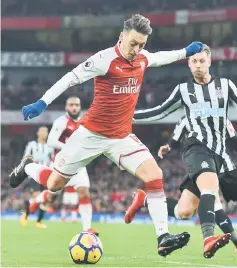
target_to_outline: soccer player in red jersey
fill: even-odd
[[[143,49],[152,30],[149,19],[137,14],[125,21],[123,30],[120,35],[118,43],[114,46],[97,53],[64,76],[49,89],[40,100],[35,103],[23,107],[24,120],[31,119],[41,114],[51,102],[71,86],[82,83],[94,77],[94,98],[90,108],[81,119],[79,128],[71,135],[63,149],[56,156],[53,172],[47,168],[38,176],[40,183],[46,185],[48,189],[55,192],[62,189],[72,176],[76,174],[94,159],[103,154],[117,164],[119,168],[124,169],[133,174],[144,182],[148,200],[148,207],[158,239],[158,255],[165,256],[175,250],[181,248],[188,243],[190,236],[187,232],[176,235],[169,234],[168,227],[166,198],[163,187],[162,172],[146,146],[132,133],[132,119],[139,95],[145,71],[148,67],[157,67],[183,59],[202,51],[203,44],[195,41],[184,49],[151,53]],[[30,169],[31,161],[26,158],[10,175],[10,184],[15,188],[24,180],[25,168]]]
[[[87,171],[85,167],[80,170],[80,172],[73,176],[64,188],[63,197],[63,206],[61,210],[61,217],[63,221],[65,220],[67,211],[71,211],[72,221],[76,222],[78,209],[81,216],[81,219],[83,231],[91,232],[98,235],[98,231],[91,228],[92,216],[92,207],[89,190],[90,184],[89,177]],[[53,148],[55,149],[54,159],[59,151],[64,147],[67,140],[72,134],[80,125],[79,120],[80,120],[81,102],[78,97],[72,96],[67,99],[65,109],[66,113],[55,120],[49,134],[47,143]],[[36,167],[34,172],[38,172]]]

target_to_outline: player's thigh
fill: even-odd
[[[183,152],[183,160],[186,167],[187,168],[189,177],[195,181],[198,177],[200,179],[199,180],[203,182],[202,184],[206,185],[207,187],[213,183],[213,178],[214,176],[217,180],[217,169],[216,162],[212,154],[209,149],[205,146],[200,144],[191,145],[188,149]],[[197,182],[198,187],[203,185],[198,184]],[[211,174],[215,174],[215,176],[213,175]]]
[[[63,148],[56,156],[54,164],[54,169],[60,174],[66,178],[70,178],[75,175],[83,168],[94,159],[103,153],[106,148],[107,144],[102,142],[99,136],[91,132],[81,125],[69,138]]]
[[[198,207],[199,203],[199,198],[193,193],[187,189],[184,189],[178,202],[178,209],[179,215],[183,218],[190,218],[194,214]]]
[[[116,163],[119,168],[123,170],[127,170],[130,173],[137,176],[137,177],[146,182],[162,177],[162,172],[149,150],[134,134],[130,134],[130,135],[123,139],[117,141],[111,146],[110,150],[104,154],[109,158],[115,163]]]
[[[86,168],[82,168],[76,175],[72,176],[70,180],[68,182],[66,186],[70,186],[74,187],[75,190],[79,188],[79,187],[83,187],[88,188],[90,187],[90,182],[89,177],[87,171],[87,169]]]

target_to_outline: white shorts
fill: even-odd
[[[79,196],[77,192],[64,192],[63,197],[63,201],[62,201],[64,205],[76,205],[74,206],[78,205],[79,201]]]
[[[79,188],[80,187],[88,187],[89,189],[90,185],[89,177],[87,171],[87,169],[86,168],[82,168],[77,174],[71,177],[71,178],[65,186],[65,187],[70,186],[72,186],[75,190]]]
[[[108,138],[92,132],[87,129],[81,125],[69,138],[67,142],[63,148],[56,156],[54,163],[54,169],[60,174],[66,178],[70,178],[77,173],[94,159],[103,154],[114,162],[120,169],[124,169],[131,173],[135,175],[137,169],[145,160],[149,159],[153,159],[153,157],[146,146],[133,134],[131,134],[126,137],[122,139],[114,139]]]

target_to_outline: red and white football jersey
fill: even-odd
[[[54,122],[48,137],[48,144],[52,147],[56,149],[54,157],[62,148],[66,141],[71,135],[79,126],[80,125],[79,120],[80,119],[74,120],[71,118],[66,114],[65,114],[56,119]]]
[[[83,83],[88,80],[94,78],[94,98],[90,108],[83,116],[79,122],[91,131],[110,138],[123,138],[129,135],[132,129],[132,120],[134,112],[138,99],[143,79],[144,73],[147,67],[156,67],[173,62],[186,57],[186,53],[185,49],[179,50],[150,53],[145,50],[141,50],[134,60],[129,61],[123,56],[118,44],[114,46],[97,53],[68,73],[49,89],[42,98],[48,105],[58,96],[70,86]]]

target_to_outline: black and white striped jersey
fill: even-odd
[[[187,139],[194,138],[204,144],[218,155],[225,156],[226,148],[226,129],[228,105],[230,99],[237,103],[237,89],[231,80],[224,78],[213,77],[208,84],[202,85],[198,84],[192,79],[185,83],[177,85],[170,96],[162,105],[150,109],[135,111],[134,118],[137,123],[158,120],[166,116],[183,105],[187,119],[186,126],[188,133]]]
[[[189,120],[185,117],[182,117],[176,125],[172,136],[172,140],[169,143],[172,148],[172,144],[181,143],[185,142],[185,137],[187,137],[187,134],[188,132],[186,128],[187,120]],[[223,173],[227,171],[231,171],[235,169],[236,169],[236,167],[232,160],[231,156],[227,153],[226,153],[223,158],[223,165],[221,169],[220,173]],[[226,132],[226,137],[227,141],[230,139],[236,138],[237,137],[237,133],[229,119],[227,119]]]
[[[35,162],[39,163],[40,164],[49,166],[50,163],[53,156],[54,151],[52,147],[49,147],[47,143],[40,143],[36,141],[30,141],[26,146],[24,153],[24,156],[28,155],[32,155]]]

